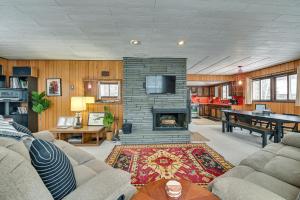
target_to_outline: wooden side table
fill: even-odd
[[[49,130],[51,132],[55,134],[57,134],[57,138],[60,140],[66,140],[70,137],[76,135],[80,135],[82,139],[81,140],[81,144],[75,144],[73,145],[82,146],[96,146],[100,144],[100,137],[104,137],[103,136],[105,129],[103,126],[83,126],[82,128],[76,129],[72,127],[64,129],[62,128],[56,128],[56,127]],[[97,139],[96,140],[95,143],[92,139],[93,137]]]
[[[172,198],[168,197],[165,190],[165,186],[168,180],[164,179],[162,179],[148,184],[141,189],[135,194],[131,200],[172,200]],[[179,180],[182,186],[182,193],[181,197],[176,200],[220,200],[215,195],[206,189],[201,187],[201,186],[182,179],[183,180]]]

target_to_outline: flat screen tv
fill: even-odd
[[[149,94],[175,94],[176,89],[176,76],[169,76],[160,75],[156,76],[146,76],[146,93]]]

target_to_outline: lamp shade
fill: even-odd
[[[78,112],[80,112],[86,110],[86,102],[85,97],[79,96],[74,96],[76,97],[71,97],[71,111]]]
[[[84,97],[85,99],[85,103],[86,103],[90,104],[95,103],[95,97],[89,96]]]

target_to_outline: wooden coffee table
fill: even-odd
[[[82,140],[81,144],[75,144],[73,145],[80,146],[96,146],[100,144],[100,137],[104,138],[103,137],[103,135],[105,131],[105,128],[102,126],[84,126],[81,128],[76,129],[72,127],[64,129],[60,128],[56,128],[56,127],[49,130],[51,132],[55,134],[57,134],[57,139],[62,140],[66,140],[70,137],[74,135],[81,135],[82,139]],[[94,141],[92,140],[93,136],[96,140]]]
[[[166,184],[168,180],[164,179],[162,179],[148,184],[141,189],[136,193],[131,200],[172,200],[172,198],[168,197],[165,190],[165,184]],[[182,194],[180,198],[177,199],[179,200],[220,200],[215,195],[199,185],[190,182],[182,179],[183,180],[179,180],[182,186]]]

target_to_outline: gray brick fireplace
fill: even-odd
[[[126,57],[123,59],[124,63],[124,79],[123,88],[124,120],[133,124],[133,133],[130,137],[138,137],[138,134],[150,133],[153,134],[160,134],[157,132],[162,132],[166,127],[155,129],[154,124],[154,117],[153,112],[162,109],[168,113],[176,113],[176,110],[181,111],[177,113],[186,113],[185,116],[184,123],[177,123],[176,127],[180,125],[184,125],[180,128],[175,128],[169,130],[176,130],[175,132],[167,131],[166,134],[172,134],[177,137],[179,142],[181,141],[189,140],[189,134],[186,134],[187,127],[188,121],[187,99],[186,76],[186,58],[140,58]],[[176,76],[176,81],[175,94],[147,94],[145,88],[146,76],[153,76],[159,75],[168,76]],[[175,114],[174,116],[180,116],[179,119],[182,120],[182,115]]]

